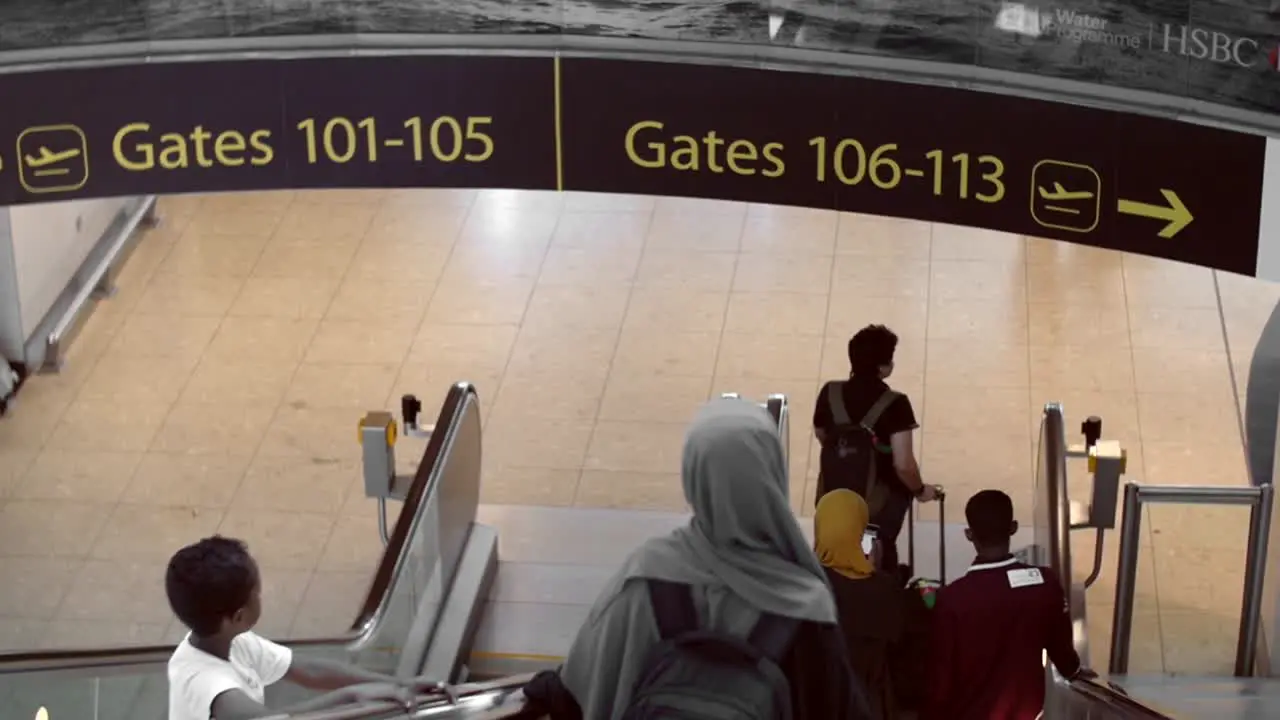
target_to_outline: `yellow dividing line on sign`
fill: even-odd
[[[561,122],[561,59],[558,53],[554,58],[554,117],[556,176],[556,183],[557,191],[563,191],[562,135]]]

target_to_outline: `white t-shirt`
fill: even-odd
[[[168,663],[167,671],[169,684],[169,720],[210,720],[214,698],[229,690],[240,690],[259,703],[265,703],[265,687],[282,679],[290,668],[292,657],[292,650],[247,631],[233,639],[228,662],[191,645],[189,635],[178,645]]]

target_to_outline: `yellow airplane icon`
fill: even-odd
[[[1036,163],[1032,169],[1030,195],[1030,214],[1036,223],[1044,227],[1079,233],[1090,233],[1096,228],[1100,220],[1102,184],[1101,178],[1095,169],[1087,165],[1057,160],[1044,159]]]
[[[62,162],[79,156],[82,152],[77,147],[60,152],[55,152],[42,145],[39,149],[39,157],[29,154],[25,155],[26,165],[34,170],[33,174],[39,177],[70,174],[71,170],[65,167],[57,168],[48,168],[47,166]]]
[[[1089,199],[1094,197],[1094,193],[1090,191],[1067,191],[1060,182],[1053,183],[1054,189],[1051,193],[1042,186],[1038,187],[1038,192],[1042,199],[1047,200],[1059,201],[1082,200]]]
[[[20,183],[27,192],[37,194],[70,192],[84,188],[89,176],[89,159],[87,139],[83,131],[77,126],[69,124],[30,127],[22,131],[17,138],[17,169]]]
[[[1067,191],[1060,182],[1053,182],[1053,192],[1046,190],[1045,186],[1037,186],[1037,192],[1044,201],[1064,201],[1087,200],[1094,197],[1094,193],[1090,191]],[[1082,212],[1077,208],[1065,207],[1057,205],[1044,205],[1045,209],[1071,214],[1078,215]]]

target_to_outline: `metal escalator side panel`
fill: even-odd
[[[1102,680],[1077,680],[1062,686],[1064,691],[1064,701],[1058,705],[1059,712],[1051,715],[1047,706],[1044,715],[1045,719],[1060,717],[1112,717],[1133,720],[1191,720],[1185,716],[1176,714],[1131,697],[1120,688]]]

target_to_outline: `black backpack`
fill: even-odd
[[[899,393],[887,389],[875,402],[858,423],[852,422],[844,403],[843,392],[845,382],[833,382],[828,385],[826,396],[831,410],[834,427],[827,429],[828,436],[824,441],[820,457],[818,500],[827,492],[837,489],[849,489],[861,495],[868,505],[871,517],[875,518],[888,502],[890,490],[887,479],[877,478],[877,451],[875,444],[874,426],[886,409],[899,397]]]
[[[768,614],[762,615],[747,640],[717,632],[700,630],[690,585],[648,579],[650,600],[662,641],[651,653],[646,669],[637,683],[623,720],[687,719],[692,720],[789,720],[792,716],[790,684],[779,664],[792,642],[800,621]]]

